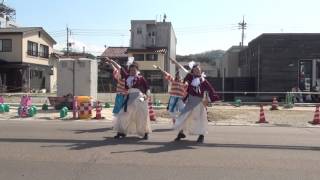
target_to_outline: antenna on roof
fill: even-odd
[[[164,12],[163,21],[164,22],[166,22],[167,16]]]

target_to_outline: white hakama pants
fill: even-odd
[[[186,133],[192,135],[203,135],[207,134],[208,124],[206,107],[203,105],[201,97],[198,97],[189,95],[187,102],[184,109],[183,109],[181,113],[176,120],[176,122],[174,125],[174,129],[178,130],[179,131],[183,130]]]
[[[147,100],[143,100],[143,94],[140,90],[136,89],[129,89],[128,99],[127,100],[126,105],[124,105],[120,111],[114,118],[114,130],[120,133],[123,133],[127,135],[132,134],[136,134],[140,136],[144,136],[146,132],[147,133],[148,133],[152,132],[151,127],[151,125],[149,115],[148,104]]]

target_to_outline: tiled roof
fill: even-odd
[[[127,52],[128,48],[129,47],[108,47],[103,53],[101,56],[103,57],[116,58],[127,58],[128,56]]]
[[[162,53],[164,54],[168,51],[166,50],[168,49],[160,47],[156,47],[154,48],[150,48],[140,49],[136,49],[130,48],[129,47],[128,52],[147,52],[158,53]]]
[[[55,43],[57,42],[41,27],[15,27],[13,28],[0,28],[0,34],[3,33],[5,34],[10,33],[20,33],[25,34],[33,32],[41,31],[45,33],[43,34],[46,34],[49,38],[50,39]]]

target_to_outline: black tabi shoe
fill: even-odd
[[[148,140],[148,137],[149,139],[148,133],[145,133],[144,137],[143,138],[144,140]]]
[[[117,133],[116,137],[115,135],[114,138],[114,139],[118,139],[126,137],[126,134],[122,133]]]
[[[204,136],[203,135],[199,135],[198,140],[197,138],[197,143],[203,143],[204,141]]]
[[[186,138],[186,135],[182,132],[180,132],[176,138],[175,141],[179,141],[184,138]]]

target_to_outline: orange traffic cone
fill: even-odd
[[[74,96],[73,101],[73,108],[72,106],[73,110],[73,118],[74,120],[77,119],[77,115],[78,107],[77,98],[78,97]]]
[[[149,116],[151,121],[156,121],[156,116],[154,111],[152,105],[151,97],[148,98],[148,102]]]
[[[313,121],[309,122],[311,124],[316,125],[320,124],[320,118],[319,105],[316,107],[316,109]]]
[[[102,108],[102,107],[99,101],[97,101],[96,108],[96,117],[93,119],[104,119],[104,116],[103,118],[101,114]]]
[[[274,97],[272,102],[272,106],[270,110],[279,110],[278,107],[278,102],[276,97]]]
[[[258,123],[268,123],[266,120],[264,112],[263,105],[260,105],[260,116],[259,121],[255,122]]]

